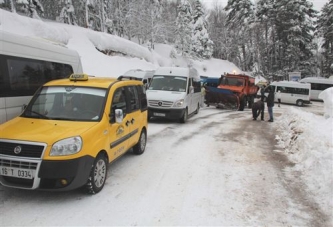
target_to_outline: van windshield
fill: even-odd
[[[187,79],[186,77],[176,76],[154,76],[152,79],[150,84],[148,90],[162,90],[171,91],[186,92],[187,84]]]
[[[105,89],[82,87],[67,86],[69,87],[56,86],[58,87],[44,87],[36,93],[27,107],[22,114],[21,117],[36,118],[55,120],[88,121],[99,121],[102,115],[106,91]]]

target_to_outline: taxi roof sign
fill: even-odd
[[[87,81],[88,79],[88,75],[86,74],[71,74],[69,78],[70,81]]]

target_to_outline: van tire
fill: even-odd
[[[297,106],[303,106],[303,100],[297,100],[296,103]]]
[[[106,155],[102,153],[100,153],[96,158],[92,166],[90,174],[88,180],[86,184],[87,193],[90,194],[95,194],[101,191],[104,187],[107,176],[107,167],[108,163]]]
[[[135,153],[133,154],[140,155],[144,153],[147,141],[147,137],[146,130],[144,129],[142,129],[138,143],[133,147],[133,151]]]
[[[185,123],[187,120],[188,116],[188,112],[187,108],[186,108],[183,115],[180,119],[180,123]]]

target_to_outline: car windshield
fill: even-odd
[[[221,85],[237,86],[243,86],[244,84],[244,80],[243,78],[229,77],[223,77],[221,81]]]
[[[186,92],[187,84],[187,79],[186,77],[174,76],[154,76],[152,79],[148,89],[151,90],[164,90],[171,91]]]
[[[34,96],[29,104],[22,114],[21,116],[24,117],[45,119],[58,120],[85,121],[99,121],[102,115],[106,91],[105,89],[82,87],[76,87],[72,86],[64,87],[59,86],[55,87],[44,87]]]

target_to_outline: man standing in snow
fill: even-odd
[[[259,115],[261,115],[261,119],[263,122],[264,118],[264,102],[265,101],[259,100],[252,105],[252,110],[253,120],[256,120]]]
[[[269,115],[269,119],[268,122],[273,122],[274,118],[273,120],[273,114],[274,100],[275,96],[274,98],[274,89],[271,87],[268,88],[268,94],[269,92],[267,99],[266,98],[268,110]]]
[[[261,101],[265,101],[265,90],[266,86],[264,85],[263,85],[260,91],[261,97]]]
[[[277,94],[278,106],[279,107],[280,107],[281,99],[281,92],[282,91],[278,90],[276,96]]]

